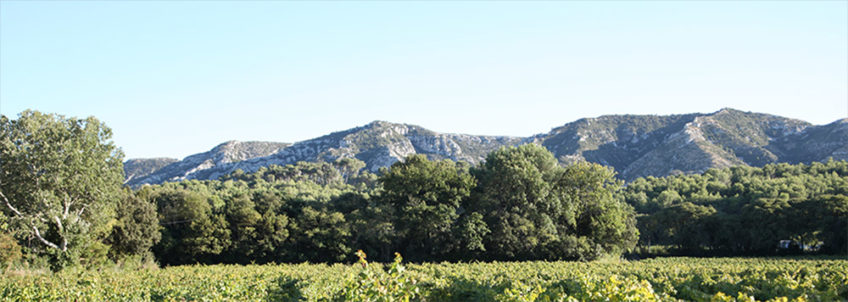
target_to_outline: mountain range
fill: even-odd
[[[413,125],[376,121],[366,125],[291,144],[271,142],[225,142],[206,152],[191,155],[182,160],[168,158],[130,159],[124,163],[127,185],[134,186],[192,179],[215,179],[239,169],[250,173],[264,166],[293,164],[299,161],[333,161],[339,158],[356,158],[366,162],[366,168],[374,171],[398,161],[411,154],[423,154],[432,159],[450,159],[475,164],[483,160],[486,154],[501,147],[532,143],[543,145],[565,164],[581,161],[595,162],[613,167],[620,178],[629,181],[640,177],[702,172],[710,168],[720,168],[738,165],[760,166],[777,162],[795,163],[833,160],[848,160],[848,118],[824,125],[813,125],[804,121],[767,114],[747,112],[726,108],[709,114],[698,113],[674,115],[608,115],[595,118],[585,118],[554,128],[550,132],[527,137],[487,136],[439,133]]]

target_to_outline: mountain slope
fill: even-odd
[[[248,159],[264,156],[271,154],[289,145],[285,143],[265,142],[247,142],[229,141],[219,145],[207,152],[191,155],[180,161],[173,162],[151,173],[140,175],[130,178],[128,173],[125,183],[131,186],[135,186],[143,184],[155,184],[170,181],[177,181],[186,179],[198,172],[207,170],[218,166],[241,161]],[[140,161],[138,159],[127,161]]]
[[[190,156],[182,161],[173,163],[147,175],[128,174],[127,183],[131,185],[188,179],[215,179],[239,169],[249,173],[265,166],[293,164],[299,161],[333,161],[339,158],[356,158],[366,162],[366,168],[373,171],[388,166],[410,154],[424,154],[433,159],[448,159],[477,163],[488,153],[502,146],[536,143],[545,146],[562,162],[589,161],[611,166],[619,173],[619,177],[628,181],[639,177],[702,172],[707,169],[741,165],[761,166],[769,163],[782,162],[796,163],[848,158],[848,118],[827,125],[815,126],[803,121],[766,114],[746,112],[730,109],[723,109],[710,114],[654,115],[613,115],[581,119],[555,128],[549,132],[526,138],[437,133],[418,126],[377,121],[358,127],[290,145],[271,143],[249,143],[227,142],[207,152]]]
[[[178,159],[170,158],[150,158],[148,159],[131,159],[124,162],[123,166],[125,174],[125,183],[129,183],[153,173],[162,168],[168,165],[179,161]]]
[[[809,127],[804,130],[780,138],[775,141],[775,151],[783,155],[782,160],[780,160],[792,163],[818,161],[825,161],[829,158],[836,160],[848,160],[848,129],[848,118],[845,118],[826,125]]]
[[[246,172],[252,172],[269,165],[282,165],[293,164],[299,161],[333,161],[340,158],[356,158],[366,163],[366,168],[375,171],[382,167],[386,167],[408,155],[417,153],[424,154],[433,159],[450,159],[475,163],[483,159],[485,155],[501,146],[519,144],[524,140],[519,138],[463,135],[459,134],[443,134],[430,131],[417,126],[376,121],[364,126],[330,134],[322,137],[293,144],[267,156],[253,158],[238,162],[220,164],[203,170],[194,170],[182,175],[180,179],[215,179],[239,169]]]
[[[579,120],[554,129],[549,134],[536,136],[534,141],[551,150],[563,163],[584,160],[614,167],[622,179],[629,180],[645,176],[661,176],[678,173],[697,173],[710,169],[742,164],[757,166],[775,162],[805,162],[821,160],[829,155],[826,151],[815,157],[800,154],[803,150],[786,151],[785,142],[790,143],[799,140],[797,136],[806,130],[820,132],[821,126],[814,126],[802,121],[765,114],[745,112],[732,109],[723,109],[714,113],[660,116],[646,115],[613,115]],[[834,148],[845,145],[847,136],[836,134],[829,137]],[[812,139],[816,141],[824,139],[825,135],[821,134]]]

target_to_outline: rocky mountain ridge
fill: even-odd
[[[132,186],[143,184],[156,184],[171,181],[177,181],[187,179],[202,179],[204,178],[193,177],[208,170],[249,159],[270,155],[290,145],[286,143],[266,142],[250,142],[228,141],[217,146],[207,152],[191,155],[180,161],[173,161],[148,174],[130,174],[127,168],[127,163],[133,163],[132,168],[145,161],[138,159],[128,160],[125,164],[125,183]],[[168,162],[167,158],[162,162]]]
[[[144,160],[129,160],[125,165],[127,184],[134,186],[189,179],[215,179],[239,169],[250,173],[264,166],[293,164],[299,161],[333,161],[340,158],[356,158],[366,162],[366,168],[373,171],[391,164],[411,154],[424,154],[433,159],[449,159],[477,163],[488,153],[503,146],[536,143],[546,147],[562,162],[589,161],[611,166],[619,173],[619,177],[628,181],[642,176],[662,176],[680,173],[699,173],[707,169],[741,165],[761,166],[769,163],[782,162],[796,163],[828,160],[848,160],[848,118],[825,125],[816,126],[803,121],[766,114],[745,112],[727,108],[710,114],[654,115],[612,115],[581,119],[553,129],[549,132],[528,137],[485,136],[437,133],[418,126],[380,121],[293,144],[262,142],[227,142],[203,153],[196,154],[175,162],[158,161],[157,165],[166,164],[156,169],[150,163],[145,170],[137,168]]]

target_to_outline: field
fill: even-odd
[[[59,273],[23,274],[8,273],[0,282],[0,292],[4,301],[137,301],[142,300],[165,301],[466,301],[752,301],[848,301],[848,260],[838,259],[790,258],[657,258],[642,261],[576,262],[540,262],[437,264],[376,264],[363,261],[352,265],[334,264],[180,266],[157,269],[130,271],[107,269],[96,271],[70,270]]]

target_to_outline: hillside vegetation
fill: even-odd
[[[829,253],[848,254],[848,161],[829,161],[825,163],[816,162],[809,165],[772,164],[759,168],[741,166],[724,169],[711,169],[702,174],[656,178],[641,178],[629,184],[622,193],[625,200],[639,212],[639,227],[642,245],[660,244],[674,246],[680,253],[700,255],[760,255],[774,253],[776,241],[792,240],[792,250],[818,250]]]

